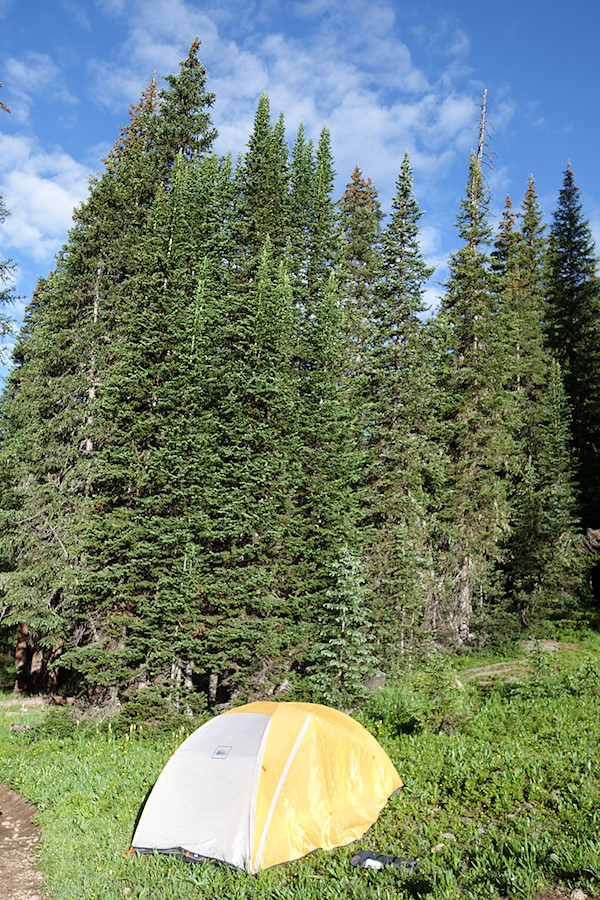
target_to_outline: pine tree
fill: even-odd
[[[245,252],[245,277],[251,277],[259,263],[264,244],[268,240],[275,253],[279,255],[284,252],[287,242],[288,166],[284,124],[282,115],[274,126],[271,122],[269,98],[264,93],[260,98],[255,117],[253,130],[248,143],[248,150],[243,161],[240,176],[240,240]]]
[[[544,312],[547,345],[562,368],[566,393],[571,407],[573,444],[580,492],[580,509],[584,527],[595,527],[600,518],[600,404],[595,387],[600,377],[600,285],[597,273],[597,260],[589,223],[584,219],[580,194],[569,164],[565,173],[552,226],[546,264],[546,306]]]
[[[294,599],[307,641],[300,656],[308,666],[318,665],[314,658],[314,642],[326,610],[327,592],[332,585],[328,571],[337,559],[342,548],[347,546],[354,554],[358,549],[358,488],[360,474],[359,431],[360,427],[355,406],[349,402],[347,383],[349,350],[343,327],[343,308],[336,276],[332,272],[308,323],[303,322],[303,355],[299,371],[297,443],[298,468],[295,507],[299,528],[295,550],[294,583]]]
[[[311,196],[315,171],[314,151],[312,141],[306,138],[303,124],[301,123],[292,150],[290,165],[290,181],[288,202],[290,230],[287,251],[287,264],[294,293],[304,309],[308,302],[308,283],[309,235],[311,216]]]
[[[85,446],[87,384],[82,372],[78,346],[71,341],[64,309],[67,287],[64,272],[59,269],[46,281],[40,282],[26,313],[14,354],[14,366],[9,375],[0,406],[2,437],[0,468],[3,472],[1,548],[8,565],[6,582],[7,624],[28,636],[27,668],[19,671],[19,686],[44,685],[48,665],[57,655],[69,631],[70,595],[81,559],[78,529],[84,515],[88,463],[81,449]],[[62,354],[58,353],[54,340],[64,325]]]
[[[392,658],[407,660],[415,647],[426,604],[431,567],[429,529],[432,523],[428,489],[434,455],[429,440],[432,398],[424,363],[428,353],[422,314],[425,309],[423,297],[425,285],[433,270],[426,265],[419,246],[419,221],[422,215],[414,195],[409,157],[405,153],[397,182],[391,217],[382,234],[379,273],[368,314],[362,375],[358,389],[362,395],[366,449],[364,511],[363,522],[366,532],[370,596],[379,642],[388,648],[381,651],[388,664]]]
[[[517,230],[508,199],[492,258],[499,308],[498,318],[507,346],[507,372],[514,446],[510,470],[512,513],[504,566],[507,591],[516,608],[520,624],[529,626],[545,617],[564,615],[575,610],[581,598],[583,561],[577,547],[576,518],[576,494],[568,454],[570,421],[560,382],[560,371],[544,349],[542,332],[544,231],[534,183],[531,176],[521,209],[521,230]],[[556,576],[561,569],[566,577],[560,586]]]
[[[331,135],[328,127],[324,126],[321,131],[315,154],[315,164],[309,201],[310,215],[308,230],[308,259],[307,272],[308,306],[309,312],[313,305],[323,298],[325,287],[338,255],[338,240],[335,228],[335,206],[332,195],[335,177],[335,173],[331,149]]]
[[[352,367],[354,377],[360,377],[365,351],[365,345],[376,285],[381,276],[381,224],[383,216],[377,190],[369,178],[365,181],[359,168],[355,167],[351,179],[338,203],[337,223],[341,234],[340,256],[338,269],[342,284],[347,325],[354,348]]]
[[[292,340],[295,318],[288,280],[267,239],[255,278],[239,292],[234,279],[229,292],[216,288],[220,278],[214,272],[205,281],[198,337],[198,387],[204,407],[202,456],[203,506],[210,526],[207,535],[196,538],[202,550],[197,561],[206,667],[229,690],[251,690],[251,686],[273,687],[287,674],[288,662],[283,649],[290,640],[289,588],[290,541],[297,531],[291,499],[295,487],[293,478],[295,399],[293,391]]]
[[[166,75],[167,86],[159,91],[158,114],[156,122],[156,147],[159,164],[164,178],[172,167],[180,153],[185,160],[190,161],[196,156],[202,156],[210,150],[218,134],[212,123],[210,112],[217,96],[213,93],[206,91],[207,73],[197,56],[201,43],[196,37],[190,47],[187,58],[181,62],[179,73]]]
[[[196,283],[188,268],[185,174],[182,163],[174,168],[169,192],[159,191],[145,234],[136,247],[132,267],[135,272],[120,289],[113,325],[120,339],[119,355],[103,373],[102,388],[95,402],[94,472],[89,489],[92,510],[85,533],[86,573],[82,573],[77,594],[81,618],[98,638],[64,657],[64,664],[81,665],[89,682],[117,684],[123,679],[123,663],[137,682],[145,680],[136,670],[134,659],[142,660],[148,670],[165,674],[164,657],[172,651],[166,639],[159,654],[140,644],[149,617],[166,637],[171,634],[165,610],[164,593],[177,594],[170,574],[186,543],[177,520],[181,508],[174,496],[179,488],[171,481],[170,460],[165,459],[164,442],[177,400],[171,384],[173,366],[179,352],[182,319]],[[132,627],[136,630],[137,647],[125,640]],[[112,672],[111,657],[119,671]]]
[[[34,646],[55,657],[63,646],[96,645],[92,654],[106,648],[106,634],[98,631],[101,614],[90,616],[77,600],[80,582],[88,577],[95,548],[88,526],[95,480],[101,458],[98,451],[104,438],[98,407],[105,381],[110,382],[109,373],[119,362],[122,345],[130,336],[127,319],[119,305],[136,282],[137,248],[153,208],[155,191],[174,176],[158,166],[161,115],[172,122],[168,92],[161,92],[161,112],[157,110],[155,87],[152,82],[130,114],[130,122],[107,160],[106,171],[92,182],[89,200],[77,211],[69,240],[58,259],[57,268],[36,293],[17,346],[15,362],[3,405],[3,420],[6,426],[1,456],[6,460],[19,460],[10,481],[9,528],[5,534],[6,553],[12,564],[14,585],[10,614],[13,620],[28,623]],[[185,134],[177,130],[182,153],[203,137],[195,133]],[[190,114],[186,120],[191,128],[206,127],[206,120]],[[202,91],[197,98],[197,110],[203,110],[208,99]],[[180,76],[174,76],[169,88],[177,92]],[[198,51],[193,46],[188,61]]]
[[[554,361],[549,361],[548,381],[534,408],[537,426],[531,442],[529,455],[523,462],[522,475],[517,483],[513,503],[514,510],[509,545],[509,585],[521,623],[529,628],[547,624],[548,620],[558,620],[573,617],[588,599],[586,578],[589,562],[583,554],[576,515],[577,497],[570,450],[570,416],[559,365]]]
[[[328,704],[349,707],[365,696],[364,681],[373,671],[373,659],[370,647],[370,624],[365,602],[364,578],[361,573],[360,558],[345,545],[340,550],[338,558],[330,567],[332,585],[327,591],[323,616],[318,634],[317,655],[318,672],[311,680],[316,696]]]
[[[451,257],[450,273],[442,303],[442,314],[446,321],[450,340],[446,352],[447,368],[444,385],[447,394],[448,448],[452,464],[450,491],[445,511],[451,526],[447,574],[458,584],[448,599],[449,607],[445,613],[446,625],[452,638],[463,644],[471,639],[471,621],[475,606],[480,617],[486,617],[498,600],[499,567],[510,518],[508,497],[507,464],[513,454],[511,410],[506,381],[508,355],[502,327],[499,327],[493,277],[485,249],[491,237],[488,219],[488,198],[484,190],[479,162],[472,153],[466,193],[458,219],[459,233],[464,245]]]

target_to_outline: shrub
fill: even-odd
[[[191,692],[179,706],[185,711],[177,711],[174,707],[170,697],[158,687],[150,687],[140,690],[124,703],[119,713],[113,723],[113,727],[116,733],[127,733],[133,726],[154,732],[167,733],[175,731],[182,726],[187,729],[198,725],[204,711],[205,704],[204,695]]]

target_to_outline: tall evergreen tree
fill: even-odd
[[[262,681],[264,690],[275,687],[287,672],[287,657],[284,649],[290,640],[289,569],[291,559],[290,542],[297,532],[292,501],[295,484],[293,475],[295,403],[292,341],[295,319],[288,280],[267,239],[256,275],[243,291],[216,289],[214,273],[206,279],[198,334],[197,391],[203,395],[195,401],[204,403],[203,443],[194,454],[201,453],[204,459],[198,461],[203,474],[202,503],[210,526],[206,534],[195,537],[200,550],[197,565],[207,669],[229,690],[256,687]]]
[[[282,115],[273,126],[270,116],[270,105],[268,95],[262,94],[255,114],[254,127],[248,143],[248,150],[243,160],[240,176],[240,240],[246,255],[244,277],[251,277],[258,267],[264,245],[267,239],[276,254],[283,254],[287,241],[288,182],[289,178],[284,124]]]
[[[445,512],[450,518],[452,532],[449,544],[448,575],[457,588],[451,592],[445,618],[451,636],[462,643],[469,641],[474,608],[484,617],[498,598],[498,569],[510,519],[508,496],[507,464],[513,453],[511,410],[506,384],[507,350],[502,328],[498,326],[497,305],[489,259],[485,251],[491,237],[488,215],[488,200],[477,158],[472,153],[466,193],[458,219],[459,233],[464,245],[451,257],[450,273],[442,303],[442,313],[448,325],[450,340],[446,354],[447,366],[445,384],[448,400],[448,447],[452,464],[451,485]]]
[[[367,335],[376,286],[381,276],[381,243],[383,214],[377,191],[370,178],[365,180],[359,168],[355,167],[351,179],[338,203],[338,227],[341,233],[340,259],[338,265],[339,274],[342,279],[347,325],[354,348],[352,370],[355,378],[360,376],[366,348]]]
[[[57,653],[60,646],[95,643],[98,635],[95,625],[82,619],[80,606],[73,607],[78,579],[87,577],[91,546],[86,532],[102,434],[97,408],[105,379],[119,358],[120,348],[128,336],[126,318],[118,312],[125,285],[136,277],[137,246],[152,209],[155,191],[164,179],[157,162],[160,113],[157,109],[155,86],[151,83],[137,107],[132,108],[129,127],[123,132],[107,162],[106,171],[92,182],[89,200],[76,212],[75,223],[55,271],[36,293],[19,340],[2,410],[5,431],[1,454],[5,460],[20,459],[11,479],[10,528],[5,532],[6,552],[13,567],[14,586],[10,614],[15,621],[29,623],[33,646]],[[177,92],[180,76],[175,76],[161,100],[164,115],[170,121],[169,90]],[[182,152],[202,136],[191,132],[186,140],[181,128],[178,132]],[[186,120],[192,129],[207,124],[192,114]],[[197,109],[202,112],[208,101],[202,90],[197,97]],[[44,563],[40,565],[39,547],[44,547]],[[193,44],[188,61],[198,52]],[[23,442],[27,431],[33,439]]]
[[[303,355],[299,369],[297,449],[299,465],[295,506],[301,527],[296,547],[295,582],[294,597],[301,621],[306,622],[305,634],[309,637],[298,657],[318,668],[320,663],[314,644],[322,620],[327,617],[325,602],[335,582],[333,567],[343,547],[356,554],[358,546],[358,493],[360,456],[358,452],[359,424],[355,406],[348,402],[347,381],[349,350],[343,327],[343,307],[336,277],[332,272],[310,319],[302,323]]]
[[[520,622],[529,626],[549,616],[559,616],[576,607],[581,598],[583,560],[578,548],[575,517],[576,503],[572,469],[568,456],[570,419],[560,383],[560,371],[544,349],[542,332],[544,229],[534,183],[530,176],[520,215],[521,228],[517,231],[508,198],[492,258],[499,308],[498,318],[507,348],[507,384],[510,394],[514,449],[511,464],[511,523],[504,566],[507,579],[506,588],[516,608]],[[556,577],[561,570],[565,576],[562,582]]]
[[[430,532],[432,510],[428,495],[435,454],[430,443],[432,385],[428,381],[424,363],[428,353],[423,321],[425,285],[433,270],[426,265],[419,244],[419,221],[422,215],[413,192],[412,171],[407,152],[403,159],[392,204],[392,215],[382,234],[379,271],[367,317],[368,324],[359,387],[364,403],[364,427],[366,438],[365,488],[363,521],[367,537],[370,598],[380,643],[388,646],[380,652],[386,664],[395,657],[408,657],[409,649],[417,644],[430,586],[427,579],[431,577]]]
[[[64,272],[59,269],[46,281],[40,283],[28,308],[14,354],[14,366],[9,375],[0,406],[2,426],[1,467],[6,476],[2,498],[3,526],[0,530],[2,553],[10,565],[7,580],[7,623],[28,637],[27,668],[18,671],[20,687],[24,687],[46,674],[47,663],[57,654],[69,628],[70,595],[81,558],[78,530],[84,515],[88,462],[84,454],[87,418],[86,406],[88,384],[81,367],[80,346],[73,341],[64,307],[68,288]],[[59,352],[55,342],[62,325],[64,342]]]
[[[318,634],[317,655],[319,664],[318,671],[312,679],[312,685],[318,697],[330,704],[352,705],[365,696],[364,682],[367,676],[372,673],[373,661],[370,645],[372,638],[368,613],[365,600],[364,580],[359,557],[347,547],[342,547],[337,560],[331,565],[332,585],[328,590]]]
[[[533,408],[537,426],[529,447],[530,453],[522,462],[522,471],[515,487],[507,566],[509,579],[508,586],[522,624],[528,627],[547,625],[548,620],[572,617],[588,599],[586,578],[589,562],[584,555],[576,515],[576,492],[570,448],[570,415],[558,364],[550,359],[547,385]]]
[[[310,216],[308,232],[308,246],[309,254],[307,272],[307,281],[309,297],[309,305],[322,299],[325,287],[328,282],[328,276],[334,265],[337,257],[338,245],[335,227],[335,206],[332,194],[334,185],[335,173],[331,149],[331,135],[328,127],[324,126],[321,131],[315,154],[315,165],[310,198]]]
[[[156,123],[156,147],[159,164],[164,175],[173,167],[179,154],[186,160],[191,161],[196,155],[203,156],[212,146],[218,133],[213,125],[210,112],[217,96],[213,93],[206,91],[207,73],[198,56],[201,43],[196,37],[190,47],[187,58],[181,62],[179,73],[166,75],[167,86],[159,91],[158,116]]]
[[[565,174],[552,224],[546,264],[546,306],[544,312],[547,345],[562,368],[567,397],[571,406],[573,443],[580,491],[580,509],[584,527],[596,527],[600,519],[600,402],[595,386],[600,378],[600,285],[594,244],[589,224],[584,218],[580,193],[569,164]]]
[[[309,233],[311,218],[311,199],[315,169],[314,148],[311,140],[306,138],[304,126],[301,123],[292,150],[290,166],[289,215],[290,229],[287,253],[288,260],[287,265],[295,295],[303,308],[307,306],[308,298]]]
[[[188,234],[186,208],[186,166],[181,155],[172,174],[170,190],[160,189],[146,229],[135,250],[134,273],[121,288],[115,313],[115,331],[119,336],[119,354],[103,373],[102,388],[95,402],[94,472],[89,489],[92,509],[85,532],[86,572],[81,574],[77,595],[80,619],[86,626],[88,639],[79,650],[64,655],[63,663],[80,666],[90,684],[120,684],[126,672],[140,682],[147,680],[146,671],[166,677],[173,663],[173,631],[169,608],[180,595],[174,570],[186,552],[183,491],[173,471],[174,463],[165,445],[176,403],[174,369],[180,356],[185,312],[192,300],[196,282],[188,263],[194,256]],[[153,627],[165,636],[159,648],[142,643]],[[136,658],[146,669],[141,674],[133,663]]]

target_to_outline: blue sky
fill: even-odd
[[[20,317],[38,276],[47,274],[68,234],[73,208],[86,197],[88,176],[95,172],[150,77],[176,71],[196,34],[202,42],[200,55],[208,73],[208,88],[217,94],[213,118],[220,133],[216,149],[236,154],[246,146],[260,92],[268,91],[274,117],[283,109],[291,143],[300,122],[315,139],[325,122],[331,128],[339,197],[355,164],[377,185],[384,209],[388,211],[403,153],[408,148],[414,171],[415,192],[422,209],[422,246],[429,262],[437,268],[427,296],[433,305],[445,276],[448,254],[457,247],[455,218],[466,181],[469,150],[475,146],[482,92],[488,90],[488,121],[495,168],[488,173],[494,214],[501,212],[507,192],[518,207],[532,172],[549,222],[569,159],[598,245],[600,237],[600,181],[598,177],[598,43],[600,6],[588,0],[504,0],[418,0],[412,3],[389,0],[61,0],[0,0],[0,99],[11,108],[11,115],[0,113],[0,193],[12,214],[0,228],[0,259],[11,258],[18,264],[16,318]]]

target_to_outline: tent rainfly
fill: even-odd
[[[256,702],[234,709],[210,720],[193,733],[174,753],[160,775],[146,803],[133,838],[132,852],[146,853],[157,852],[182,856],[194,861],[217,860],[250,873],[302,857],[317,848],[330,849],[350,843],[362,836],[377,818],[388,799],[403,783],[379,743],[363,726],[345,714],[318,704],[285,702]]]

